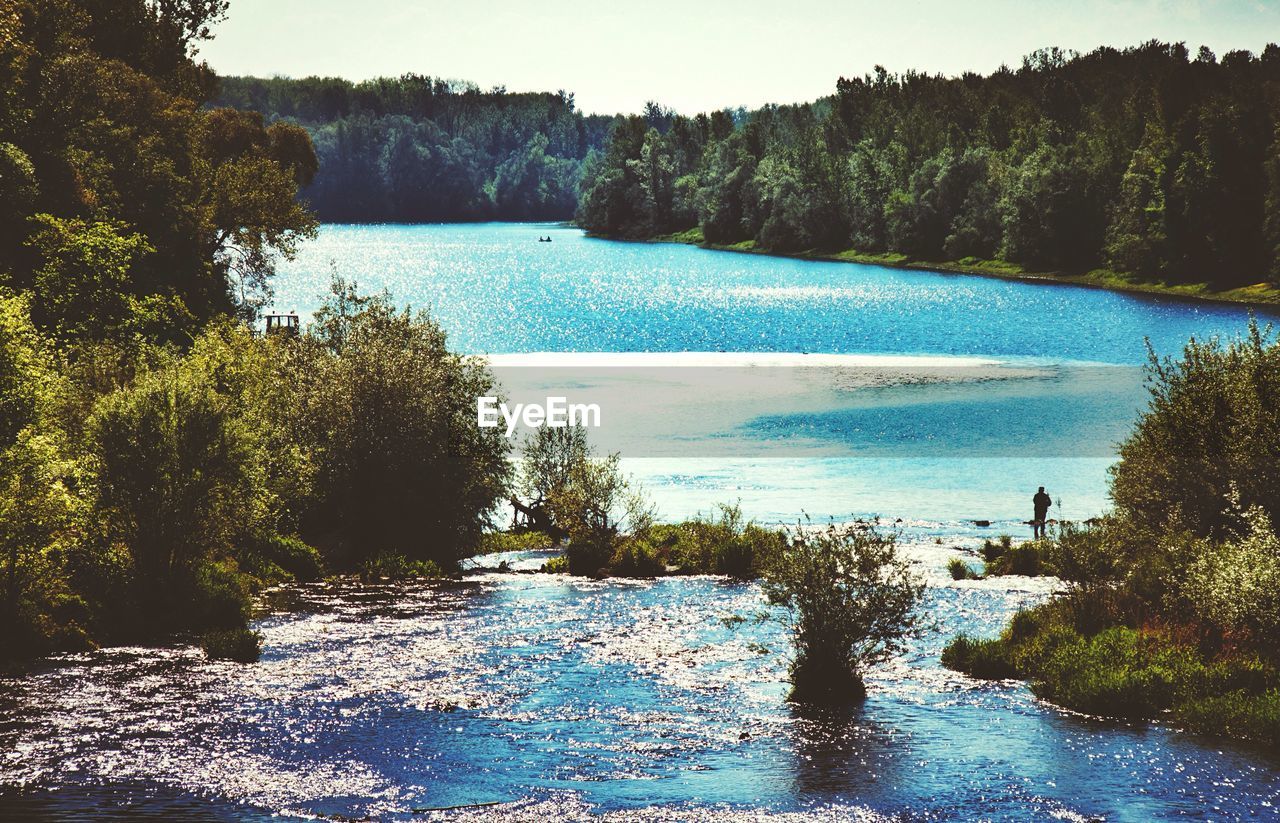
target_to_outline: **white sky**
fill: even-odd
[[[503,84],[510,90],[571,91],[584,112],[635,112],[652,99],[686,114],[729,106],[810,100],[832,92],[839,76],[861,76],[878,63],[895,72],[911,69],[955,75],[967,69],[986,73],[1005,63],[1016,67],[1025,53],[1049,45],[1085,51],[1100,45],[1131,46],[1152,38],[1187,42],[1193,54],[1202,42],[1221,54],[1240,47],[1259,53],[1267,42],[1280,41],[1280,0],[987,0],[967,3],[960,0],[786,0],[772,3],[755,0],[649,0],[626,4],[555,0],[534,3],[504,0],[231,0],[230,18],[216,29],[216,40],[201,45],[201,54],[220,74],[339,75],[354,80],[410,72],[472,81],[485,88]]]

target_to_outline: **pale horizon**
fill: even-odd
[[[637,112],[651,99],[684,114],[741,106],[810,101],[833,93],[838,77],[863,76],[879,64],[896,73],[915,70],[931,74],[991,73],[1002,65],[1017,67],[1026,54],[1050,46],[1087,53],[1100,46],[1131,47],[1153,39],[1186,43],[1193,54],[1202,43],[1220,55],[1239,48],[1259,53],[1269,41],[1280,39],[1280,4],[1246,0],[1160,0],[1060,3],[1043,0],[991,0],[961,8],[944,0],[918,0],[896,4],[800,0],[787,6],[785,16],[753,10],[759,4],[714,1],[692,7],[669,0],[655,0],[641,8],[587,8],[560,0],[551,0],[535,8],[509,0],[439,1],[415,4],[378,0],[357,4],[329,0],[232,0],[229,19],[215,29],[215,40],[200,44],[200,56],[222,75],[339,76],[355,81],[413,73],[472,82],[485,89],[501,85],[511,91],[572,91],[579,109],[587,113]]]

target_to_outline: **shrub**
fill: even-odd
[[[263,583],[276,583],[289,581],[310,582],[324,577],[324,566],[318,550],[296,537],[257,533],[246,539],[238,552],[238,558],[241,568]]]
[[[960,558],[951,558],[948,562],[948,571],[953,580],[979,579],[979,575],[974,572],[970,567],[967,562]]]
[[[991,562],[1002,556],[1012,548],[1012,537],[1009,535],[1000,535],[995,541],[988,539],[984,541],[979,551],[985,562]]]
[[[261,633],[244,628],[211,631],[204,634],[201,641],[202,648],[209,659],[219,659],[245,663],[257,662],[260,658],[262,637]]]
[[[989,576],[1009,575],[1038,576],[1052,573],[1045,556],[1048,544],[1043,541],[1030,541],[1009,547],[985,563],[985,574]]]
[[[1274,747],[1280,747],[1280,689],[1271,689],[1259,694],[1240,690],[1225,694],[1211,695],[1190,701],[1177,707],[1174,712],[1175,720],[1191,731],[1207,734],[1226,735],[1239,739],[1255,740]]]
[[[545,534],[537,531],[525,530],[523,531],[497,531],[487,532],[482,535],[476,554],[485,555],[505,552],[546,550],[555,546],[557,542]]]
[[[200,561],[194,568],[182,623],[197,629],[241,628],[247,623],[250,613],[253,579],[241,572],[234,561],[227,559],[218,561],[206,560]],[[177,602],[170,606],[177,609]]]
[[[1128,440],[1120,447],[1120,459],[1112,470],[1112,496],[1122,516],[1158,532],[1172,519],[1200,537],[1223,537],[1235,524],[1225,504],[1235,496],[1245,509],[1256,505],[1273,520],[1280,515],[1280,418],[1274,411],[1280,404],[1280,346],[1252,320],[1245,337],[1228,340],[1190,341],[1177,362],[1151,352],[1147,372],[1151,401]]]
[[[1190,564],[1181,590],[1200,621],[1226,631],[1246,635],[1255,642],[1272,646],[1280,634],[1280,540],[1273,531],[1270,519],[1262,509],[1255,507],[1244,513],[1245,525],[1244,534],[1208,548]]]
[[[721,504],[710,518],[699,515],[690,520],[669,527],[658,537],[671,546],[671,562],[687,573],[708,574],[722,574],[742,580],[757,578],[781,555],[786,545],[786,537],[780,530],[767,528],[745,521],[738,505]]]
[[[841,704],[861,699],[866,694],[862,676],[866,668],[902,652],[906,638],[921,634],[922,623],[918,610],[925,586],[912,572],[908,561],[897,553],[894,536],[878,534],[873,528],[831,525],[821,529],[797,529],[782,556],[766,572],[763,587],[770,602],[783,608],[783,623],[790,629],[795,655],[790,671],[792,685],[791,700],[804,703]]]
[[[665,570],[665,562],[661,552],[642,539],[628,538],[621,540],[609,564],[611,574],[621,576],[646,578],[661,575]]]
[[[396,580],[415,578],[428,578],[435,579],[445,577],[445,571],[435,561],[413,559],[401,553],[386,551],[365,559],[360,566],[360,576],[365,580],[387,579]]]
[[[569,562],[567,556],[561,555],[547,560],[539,570],[544,573],[561,574],[565,574],[569,573]]]
[[[963,633],[955,637],[947,644],[942,653],[941,662],[947,668],[962,672],[976,678],[985,679],[1008,679],[1017,677],[1019,672],[1007,658],[1005,644],[999,639],[975,639]]]

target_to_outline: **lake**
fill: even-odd
[[[1002,530],[1024,538],[1031,494],[1045,484],[1065,517],[1089,517],[1106,508],[1106,468],[1141,403],[1145,337],[1160,352],[1175,354],[1188,337],[1240,332],[1247,309],[1036,283],[713,252],[680,245],[613,243],[547,224],[459,226],[327,226],[277,278],[277,307],[308,314],[318,306],[333,270],[433,313],[460,351],[489,355],[508,389],[535,393],[559,385],[601,400],[617,422],[600,428],[601,445],[616,447],[668,519],[738,499],[746,515],[770,522],[880,515],[929,581],[928,605],[942,628],[871,674],[867,703],[851,713],[801,712],[785,703],[786,640],[776,623],[751,620],[765,608],[758,586],[705,577],[598,581],[495,570],[499,561],[529,573],[547,559],[536,552],[489,558],[460,582],[366,585],[345,581],[282,588],[263,597],[255,624],[265,637],[262,662],[249,666],[207,660],[185,643],[60,656],[0,683],[0,818],[48,820],[98,815],[204,820],[497,818],[756,819],[754,809],[794,818],[837,820],[1250,819],[1273,817],[1280,799],[1280,760],[1248,746],[1190,736],[1158,724],[1126,724],[1075,715],[1041,703],[1020,683],[976,682],[939,666],[939,649],[957,631],[993,636],[1017,608],[1051,596],[1052,579],[950,580],[944,566]],[[566,353],[603,353],[588,368]]]

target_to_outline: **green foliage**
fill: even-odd
[[[720,574],[743,580],[759,578],[782,554],[786,545],[786,537],[780,530],[766,528],[745,520],[738,505],[721,504],[709,518],[700,515],[688,521],[654,530],[653,539],[670,547],[670,562],[680,568],[683,573]]]
[[[358,566],[367,558],[388,553],[434,562],[446,569],[473,552],[497,505],[507,492],[508,442],[500,430],[475,427],[475,397],[495,393],[492,376],[481,360],[457,356],[446,349],[444,331],[424,313],[397,311],[386,297],[365,298],[341,281],[335,281],[332,300],[317,314],[315,329],[301,342],[298,367],[292,372],[297,438],[315,461],[314,494],[305,510],[303,531],[341,568]]]
[[[383,552],[366,558],[362,561],[359,569],[361,578],[365,580],[377,580],[381,579],[398,580],[414,578],[425,578],[438,579],[446,576],[443,568],[433,560],[414,559],[400,553],[392,552]]]
[[[544,550],[557,545],[547,535],[534,531],[492,531],[483,533],[475,554],[482,555],[507,552]]]
[[[988,576],[1011,575],[1033,576],[1050,575],[1055,573],[1051,562],[1046,556],[1051,546],[1045,541],[1038,540],[1025,542],[1003,548],[991,558],[986,560],[984,574]],[[984,555],[993,553],[984,551]]]
[[[1178,705],[1174,711],[1174,721],[1197,733],[1226,736],[1235,739],[1256,740],[1275,748],[1280,747],[1280,689],[1271,689],[1258,695],[1242,690],[1219,695],[1209,695]]]
[[[356,83],[334,78],[221,78],[218,104],[246,111],[262,111],[276,127],[299,123],[313,139],[320,169],[303,193],[322,220],[423,222],[457,220],[550,220],[570,218],[575,210],[582,165],[591,150],[602,146],[612,117],[583,115],[575,109],[572,94],[509,93],[502,89],[483,91],[469,84],[411,74]]]
[[[262,637],[261,633],[244,628],[216,630],[205,633],[201,640],[201,645],[207,657],[212,660],[227,660],[243,663],[257,662],[260,658]]]
[[[1274,44],[1261,58],[1243,51],[1193,64],[1184,45],[1153,42],[1121,51],[1106,47],[1081,56],[1052,49],[1031,54],[1019,69],[953,78],[876,70],[872,76],[839,80],[834,95],[813,103],[688,117],[641,115],[615,118],[606,144],[584,162],[577,221],[591,232],[628,237],[664,236],[698,226],[709,243],[727,245],[752,240],[757,248],[782,252],[851,249],[866,253],[892,251],[922,260],[1000,259],[1036,270],[1089,271],[1106,265],[1129,276],[1226,288],[1252,285],[1280,271],[1280,164],[1275,120],[1266,92],[1280,77]]]
[[[1280,650],[1276,643],[1280,640],[1280,543],[1269,517],[1260,508],[1252,508],[1241,515],[1246,525],[1242,534],[1215,545],[1207,545],[1189,564],[1180,590],[1199,621],[1251,641],[1252,645],[1264,647],[1273,652]]]
[[[867,668],[902,652],[906,638],[921,634],[924,625],[917,612],[925,586],[911,570],[909,562],[898,554],[894,537],[860,526],[831,526],[796,530],[784,554],[767,570],[762,588],[771,603],[782,607],[783,620],[791,632],[795,655],[790,672],[792,686],[791,699],[802,703],[837,704],[859,700],[866,694],[862,677]]]
[[[1236,523],[1230,511],[1238,503],[1241,508],[1259,507],[1273,521],[1280,513],[1280,395],[1280,345],[1271,340],[1270,333],[1251,322],[1248,335],[1226,341],[1189,341],[1180,360],[1159,359],[1153,351],[1148,368],[1151,403],[1120,450],[1120,460],[1112,470],[1112,495],[1121,516],[1157,532],[1170,522],[1202,537],[1221,537]]]
[[[569,558],[565,555],[550,558],[539,570],[545,573],[560,574],[569,574]]]
[[[963,672],[977,678],[998,680],[1018,677],[1018,670],[1005,658],[1005,645],[998,639],[977,639],[961,633],[953,638],[942,651],[941,662],[947,668]]]
[[[18,0],[1,10],[0,83],[0,249],[11,287],[40,294],[35,322],[61,339],[141,336],[186,343],[206,318],[237,308],[251,314],[260,303],[277,256],[289,257],[316,223],[293,196],[316,165],[306,134],[267,128],[259,116],[226,128],[224,114],[203,107],[217,82],[207,65],[193,60],[193,43],[210,35],[208,28],[224,16],[226,2],[102,3]]]
[[[957,580],[980,579],[980,577],[969,565],[966,561],[960,558],[951,558],[948,562],[948,572],[953,580]]]

